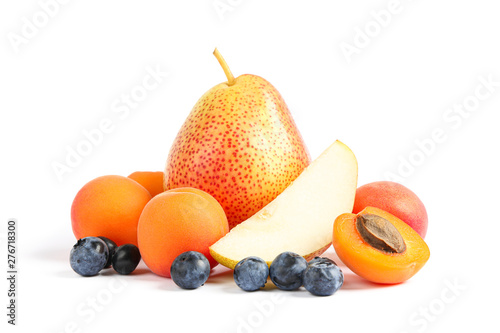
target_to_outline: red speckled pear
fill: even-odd
[[[234,78],[217,50],[214,53],[225,71],[228,81],[217,85],[205,93],[197,102],[181,128],[172,146],[166,165],[164,184],[166,190],[179,187],[194,187],[207,192],[216,198],[223,208],[227,216],[230,228],[247,219],[278,196],[310,163],[310,157],[303,140],[283,99],[277,90],[267,80],[255,75],[244,75]]]

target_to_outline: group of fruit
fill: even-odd
[[[234,270],[235,283],[244,290],[256,290],[263,286],[269,277],[278,288],[288,290],[303,286],[314,295],[331,295],[343,284],[343,274],[331,259],[318,257],[332,244],[340,260],[355,273],[373,282],[391,284],[403,282],[415,274],[429,258],[429,250],[423,239],[427,229],[427,213],[420,199],[406,187],[392,182],[376,182],[357,188],[357,161],[351,149],[337,140],[312,162],[300,134],[282,97],[269,82],[255,75],[243,75],[235,79],[217,49],[214,53],[229,80],[212,88],[201,97],[182,126],[171,148],[164,172],[136,172],[129,176],[103,176],[90,181],[76,194],[71,211],[73,232],[77,238],[104,236],[114,240],[119,245],[127,243],[137,245],[143,260],[150,270],[158,275],[171,278],[182,288],[192,289],[204,284],[212,268],[219,263]]]

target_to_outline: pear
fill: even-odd
[[[288,108],[279,92],[268,81],[256,75],[245,74],[235,78],[217,49],[213,53],[225,72],[228,81],[217,85],[209,90],[198,100],[179,131],[171,148],[165,168],[164,185],[165,190],[181,187],[194,187],[207,192],[216,198],[223,208],[227,216],[230,229],[254,214],[274,199],[293,182],[310,163],[310,155]]]
[[[336,141],[308,166],[298,178],[274,200],[254,215],[234,228],[209,248],[211,256],[221,264],[232,269],[241,260],[250,256],[261,257],[269,266],[276,256],[286,251],[290,251],[298,254],[309,260],[322,253],[332,244],[333,224],[338,215],[352,212],[356,193],[358,169],[356,157],[348,147],[340,141]]]

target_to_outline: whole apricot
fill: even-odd
[[[424,205],[417,195],[409,189],[401,184],[389,181],[378,181],[361,186],[357,189],[353,211],[354,215],[358,213],[368,206],[379,208],[394,215],[405,222],[411,227],[423,238],[425,237],[428,225],[428,216]]]
[[[151,198],[150,194],[145,188],[135,181],[126,177],[114,175],[107,175],[92,180],[83,186],[74,198],[71,209],[71,217],[73,233],[77,239],[92,236],[96,237],[101,236],[107,237],[113,241],[119,246],[123,244],[129,243],[137,245],[137,226],[142,210]]]
[[[144,262],[155,274],[166,277],[170,277],[170,267],[177,256],[188,251],[196,251],[201,253],[208,259],[211,269],[218,264],[210,254],[209,247],[230,231],[228,222],[222,206],[209,194],[201,190],[193,188],[177,188],[162,193],[154,197],[145,207],[140,217],[138,227],[138,244]]]
[[[163,183],[164,173],[161,171],[153,172],[155,171],[139,171],[131,173],[128,177],[136,181],[144,187],[149,191],[152,197],[156,196],[158,194],[164,192]]]

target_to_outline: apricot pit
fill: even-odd
[[[396,228],[387,220],[377,215],[371,214],[364,215],[362,214],[356,217],[356,228],[363,239],[371,246],[381,251],[389,253],[403,253],[406,249],[406,245],[403,238]]]

